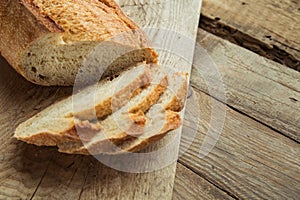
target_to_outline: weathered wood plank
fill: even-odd
[[[209,56],[213,59],[220,74],[221,74],[226,91],[227,100],[227,104],[252,117],[277,130],[300,143],[300,73],[264,58],[215,36],[199,29],[197,42],[206,49]],[[193,86],[207,93],[208,90],[203,79],[201,78],[203,69],[207,69],[204,66],[193,67],[193,75],[191,81]],[[212,94],[215,98],[220,99],[221,89],[214,85],[209,86],[216,92]],[[195,54],[195,62],[201,63],[201,55]],[[212,74],[207,73],[208,78],[213,80],[217,78]]]
[[[24,199],[29,199],[37,188],[41,179],[45,173],[50,162],[50,158],[53,156],[50,150],[42,148],[33,148],[32,146],[21,143],[12,138],[15,129],[19,123],[33,115],[43,108],[49,105],[56,100],[66,95],[71,94],[72,90],[71,88],[45,88],[33,85],[24,79],[13,70],[1,56],[0,61],[1,70],[0,77],[0,119],[1,123],[0,146],[0,199],[10,198],[15,199],[21,197]]]
[[[160,199],[164,198],[171,199],[172,193],[173,183],[168,180],[174,180],[175,171],[173,165],[170,166],[162,170],[146,174],[143,173],[139,174],[120,172],[105,166],[93,157],[79,156],[73,156],[61,154],[54,152],[46,173],[33,199],[67,199],[93,199],[97,198],[102,199]]]
[[[60,154],[53,148],[36,147],[19,142],[12,138],[13,133],[16,126],[58,99],[71,94],[72,88],[44,88],[36,86],[27,82],[9,67],[1,57],[0,64],[0,110],[1,114],[0,135],[1,140],[0,149],[0,199],[12,198],[33,199],[87,199],[104,198],[135,199],[171,199],[172,195],[176,166],[176,162],[167,167],[155,172],[138,174],[122,173],[104,166],[92,157],[73,156]],[[127,0],[119,2],[126,12],[139,24],[143,27],[165,28],[184,35],[189,38],[195,43],[200,12],[200,0],[182,0],[170,1],[156,0],[150,2]],[[178,63],[173,57],[162,53],[160,59],[162,63]],[[171,37],[163,39],[166,44],[176,44],[178,38]],[[193,46],[186,50],[192,59],[193,53]],[[191,65],[182,65],[180,69],[191,70]],[[154,42],[163,38],[152,38]],[[193,10],[196,12],[182,12],[182,10],[189,11]],[[184,21],[188,18],[188,22]]]
[[[300,192],[300,144],[276,132],[254,120],[228,107],[226,109],[227,114],[223,130],[213,150],[205,158],[200,158],[200,148],[206,137],[212,140],[217,140],[217,138],[206,134],[209,128],[213,128],[210,123],[211,117],[218,119],[218,116],[211,116],[212,106],[220,112],[223,104],[204,93],[194,90],[193,94],[195,99],[199,102],[200,107],[201,117],[191,121],[186,122],[184,126],[186,131],[195,131],[194,128],[198,125],[197,133],[195,138],[190,138],[183,131],[182,138],[182,147],[187,148],[190,141],[194,141],[185,155],[180,158],[180,162],[192,169],[207,180],[222,189],[235,198],[242,199],[298,199]]]
[[[217,200],[215,199],[223,200],[227,200],[234,199],[227,195],[226,193],[219,189],[215,186],[204,179],[182,165],[182,164],[178,163],[177,166],[176,176],[174,188],[174,192],[173,199],[176,200],[180,200],[184,199],[195,200],[201,199],[202,200]]]
[[[253,0],[249,1],[237,0],[204,0],[203,3],[202,14],[203,16],[201,20],[200,27],[206,30],[240,45],[275,61],[286,65],[296,70],[300,71],[300,43],[299,39],[300,25],[300,1],[290,0],[275,1],[269,0]]]

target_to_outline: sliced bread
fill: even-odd
[[[17,127],[16,131],[14,136],[18,139],[21,140],[38,145],[43,145],[56,146],[57,141],[64,140],[63,132],[72,132],[76,129],[75,124],[75,120],[73,106],[75,111],[79,111],[83,114],[82,118],[94,118],[91,113],[92,108],[96,108],[95,115],[102,116],[111,114],[112,110],[112,103],[114,95],[119,96],[123,96],[122,92],[132,97],[131,92],[138,91],[146,85],[149,85],[152,79],[152,74],[148,65],[142,64],[128,71],[126,71],[120,74],[116,79],[110,80],[104,80],[95,86],[89,87],[74,95],[52,105],[31,118]],[[114,105],[114,107],[122,107],[126,102],[119,101],[121,105]],[[120,80],[127,80],[126,82],[122,81],[122,85],[118,84]],[[91,107],[84,106],[86,101]],[[74,108],[81,106],[80,108],[76,109]],[[95,95],[98,98],[94,98]]]
[[[113,112],[122,113],[126,111],[123,105],[127,104],[127,107],[133,115],[129,117],[133,118],[135,123],[141,123],[143,116],[140,116],[138,111],[141,109],[143,111],[148,109],[152,104],[156,102],[165,89],[167,84],[167,77],[164,73],[160,73],[157,67],[152,67],[150,71],[148,65],[143,64],[127,72],[123,72],[118,78],[97,85],[96,90],[89,88],[85,89],[77,94],[62,101],[54,104],[25,122],[23,123],[17,128],[14,136],[18,139],[33,144],[38,145],[55,146],[59,143],[70,141],[80,141],[84,138],[90,138],[86,135],[91,135],[92,136],[104,128],[111,126],[112,122],[109,116],[104,123],[100,124],[91,122],[91,119],[94,119],[91,113],[92,108],[96,108],[95,111],[97,116],[102,117],[109,115]],[[84,106],[84,102],[90,94],[97,94],[96,103],[89,105],[90,107]],[[83,103],[79,110],[83,114],[82,116],[77,113],[73,114],[73,105],[74,99],[79,102],[83,101]],[[153,80],[158,80],[159,84],[145,88],[144,87],[150,84],[152,79],[151,77],[157,77]],[[76,130],[79,129],[81,133],[87,133],[81,139]],[[122,97],[126,95],[133,99],[128,102]],[[139,94],[132,95],[132,93],[141,93]],[[75,104],[76,106],[80,106],[82,104]],[[119,114],[118,114],[120,118],[123,117]],[[148,99],[154,99],[151,101]]]
[[[108,129],[99,131],[99,133],[89,141],[83,141],[83,143],[79,142],[69,141],[58,144],[60,153],[61,152],[72,154],[82,154],[86,155],[91,154],[118,154],[130,151],[137,151],[144,148],[165,136],[168,131],[173,130],[179,127],[181,123],[181,121],[179,113],[174,111],[181,111],[184,105],[187,94],[188,86],[187,80],[188,76],[184,73],[177,73],[170,77],[168,88],[156,103],[150,109],[146,114],[144,118],[146,119],[145,123],[142,128],[138,129],[139,134],[133,135],[131,131],[123,132],[124,129],[120,129],[120,124],[116,124],[116,131],[112,131]],[[124,121],[123,119],[111,117],[115,121]],[[146,110],[140,110],[144,112]],[[111,124],[115,124],[113,121]],[[142,135],[140,132],[142,129]]]
[[[151,63],[157,63],[157,54],[150,46],[148,39],[135,23],[127,17],[117,4],[112,0],[82,0],[78,1],[68,0],[2,0],[0,3],[0,51],[2,56],[10,63],[13,68],[31,82],[42,85],[59,85],[66,86],[73,85],[79,71],[83,71],[86,76],[82,76],[82,82],[89,82],[89,75],[103,74],[103,77],[112,75],[125,69],[139,62],[145,61]]]

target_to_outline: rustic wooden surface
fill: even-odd
[[[0,135],[1,140],[0,157],[0,199],[104,199],[171,199],[173,191],[173,187],[176,167],[176,161],[170,166],[155,172],[139,174],[134,174],[119,172],[103,165],[92,157],[66,155],[58,153],[55,148],[42,148],[29,145],[19,142],[12,138],[13,133],[17,125],[57,100],[71,94],[72,88],[45,88],[34,85],[26,81],[8,66],[9,65],[0,57],[0,97],[1,126]],[[119,3],[128,15],[142,27],[166,28],[184,35],[189,38],[195,43],[200,12],[200,5],[201,1],[191,0],[183,0],[169,1],[157,0],[149,2],[128,0],[121,1]],[[167,58],[171,63],[175,63],[172,57],[166,57],[162,53],[160,59],[163,64]],[[177,38],[169,38],[164,41],[172,45]],[[182,66],[186,71],[190,71],[192,64]],[[191,59],[193,56],[193,45],[188,49]],[[183,12],[181,11],[196,11],[191,14],[191,12]],[[188,23],[185,19],[189,19]]]
[[[250,0],[246,1],[242,0],[204,0],[202,8],[202,17],[200,27],[206,30],[249,49],[259,54],[297,70],[300,71],[300,42],[299,38],[300,26],[300,1],[296,0]]]
[[[212,137],[206,134],[211,125],[211,117],[217,117],[211,115],[213,102],[216,109],[221,110],[225,103],[218,101],[218,88],[214,88],[216,92],[214,98],[209,96],[204,80],[199,72],[203,66],[194,66],[191,79],[193,94],[199,102],[201,116],[194,121],[185,121],[185,130],[182,135],[182,146],[188,148],[189,142],[193,141],[189,149],[179,161],[203,178],[224,191],[232,197],[238,199],[294,199],[300,195],[300,154],[299,133],[300,128],[299,117],[299,106],[300,74],[292,70],[235,45],[199,29],[198,41],[216,63],[226,89],[227,101],[226,116],[224,128],[214,149],[203,160],[199,156],[200,148],[204,141],[205,137]],[[186,132],[197,131],[195,139],[187,137]],[[203,56],[195,54],[195,60],[203,58]],[[278,128],[281,132],[276,131],[270,127]],[[195,130],[195,123],[200,126]],[[286,127],[288,123],[295,124]],[[284,135],[290,136],[294,141]],[[284,117],[288,118],[283,121]],[[212,76],[210,79],[216,78]]]
[[[176,200],[188,199],[190,200],[194,199],[209,200],[215,199],[222,200],[232,200],[233,198],[228,195],[223,191],[219,189],[200,176],[197,176],[194,172],[187,168],[183,165],[179,163],[177,165],[176,177],[175,182],[173,199]]]
[[[173,199],[298,199],[300,195],[300,134],[299,116],[300,102],[300,76],[298,72],[287,67],[299,70],[299,33],[299,2],[290,0],[276,1],[204,0],[202,21],[199,26],[223,38],[219,38],[199,28],[197,41],[213,59],[223,79],[227,101],[221,98],[219,88],[211,86],[217,92],[210,94],[200,73],[203,66],[194,66],[191,82],[191,95],[199,103],[201,116],[195,119],[189,118],[185,121],[181,147],[189,149],[180,159],[177,168]],[[175,168],[175,164],[158,172],[145,174],[127,174],[116,171],[104,166],[91,157],[63,155],[58,153],[52,148],[41,148],[21,143],[11,138],[14,128],[21,122],[56,100],[71,93],[71,88],[41,88],[28,83],[13,71],[4,61],[0,59],[0,112],[1,128],[0,135],[1,146],[0,155],[0,199],[6,198],[15,199],[21,196],[25,199],[44,199],[76,199],[113,198],[126,199],[130,198],[143,199],[147,196],[163,199],[171,198]],[[190,22],[190,11],[186,4],[192,5],[194,13],[198,4],[190,1],[176,1],[168,2],[156,0],[150,2],[127,0],[120,0],[123,9],[136,21],[144,27],[160,27],[173,30],[193,40],[196,33],[195,27],[186,28],[179,23]],[[226,117],[223,130],[213,150],[204,158],[199,157],[200,148],[205,138],[209,138],[207,131],[211,126],[212,104],[217,110],[226,107]],[[167,54],[161,53],[167,59],[161,61],[172,65],[182,65],[181,61]],[[188,15],[177,24],[172,22],[182,15]],[[190,138],[188,132],[196,132],[196,138]],[[194,113],[193,106],[188,106],[187,112]],[[252,51],[234,45],[225,40],[233,42]],[[195,60],[201,60],[201,55],[195,54]],[[164,45],[169,46],[173,43],[166,40]],[[277,63],[264,58],[259,55],[275,60]],[[209,76],[212,80],[217,77]]]
[[[293,199],[299,195],[300,179],[299,173],[300,169],[299,163],[300,145],[295,142],[252,119],[228,107],[223,131],[216,145],[209,155],[203,159],[199,158],[199,151],[210,125],[211,109],[211,101],[215,101],[217,107],[222,103],[212,99],[205,93],[195,91],[193,95],[197,95],[201,104],[201,120],[193,122],[200,124],[197,135],[189,149],[184,156],[180,159],[180,163],[185,165],[207,180],[228,193],[234,198],[243,199]],[[183,132],[182,141],[182,146],[186,146],[190,138],[185,137]]]
[[[197,42],[206,49],[208,53],[214,61],[221,76],[227,93],[227,104],[252,117],[277,130],[300,143],[300,73],[264,58],[235,45],[232,45],[217,37],[210,35],[203,31],[199,30],[198,35]],[[199,68],[193,68],[193,73],[199,75],[192,78],[192,85],[207,93],[208,91],[204,81],[200,79]],[[215,98],[220,99],[219,94],[219,87],[210,86],[217,92],[213,94]],[[195,55],[195,59],[201,60],[201,55]],[[217,78],[212,75],[210,78],[213,79]]]

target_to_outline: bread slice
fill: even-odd
[[[152,67],[150,72],[148,65],[143,64],[127,72],[123,72],[119,77],[111,81],[107,81],[98,85],[96,92],[96,104],[91,106],[96,109],[97,116],[103,117],[115,112],[120,113],[110,116],[117,116],[125,121],[121,114],[125,112],[124,108],[128,108],[132,114],[128,117],[134,118],[134,123],[140,124],[144,117],[139,115],[138,111],[141,110],[143,111],[149,109],[150,106],[157,101],[165,89],[167,84],[167,77],[164,73],[160,73],[157,67]],[[84,101],[93,90],[90,87],[75,95],[75,97],[70,97],[60,102],[54,104],[30,119],[23,123],[17,128],[14,136],[18,139],[36,145],[55,146],[60,143],[68,141],[80,141],[84,138],[89,138],[89,134],[91,137],[104,128],[108,128],[113,124],[110,118],[105,119],[103,123],[93,123],[87,120],[93,115],[89,115],[91,108],[83,106],[81,110],[83,117],[77,115],[79,118],[74,117],[72,110],[73,99],[80,99],[76,101]],[[148,87],[144,89],[145,85],[149,85],[152,76],[159,79],[159,84]],[[126,95],[133,98],[128,102],[122,97]],[[78,130],[85,135],[81,137],[78,133]],[[139,94],[131,96],[132,92],[136,93],[137,90]],[[114,87],[118,88],[115,93]],[[122,107],[126,103],[127,107]]]
[[[125,69],[139,62],[146,61],[150,63],[157,63],[157,54],[152,48],[146,36],[133,21],[128,18],[116,3],[112,0],[82,0],[78,1],[66,0],[8,0],[4,1],[0,1],[0,51],[2,55],[13,67],[17,71],[28,80],[34,83],[47,86],[52,85],[59,85],[66,86],[73,85],[78,73],[82,72],[86,75],[81,77],[83,84],[90,80],[89,76],[95,76],[95,74],[103,74],[103,77],[112,75]]]
[[[146,121],[142,128],[136,130],[139,134],[134,136],[130,131],[125,132],[120,128],[120,124],[117,124],[117,131],[105,130],[99,131],[99,133],[89,141],[83,141],[83,143],[79,142],[69,141],[58,144],[59,150],[61,152],[72,154],[82,154],[86,155],[93,154],[93,155],[100,154],[118,154],[130,151],[134,152],[144,148],[165,136],[168,131],[173,130],[179,127],[181,123],[181,119],[179,113],[174,111],[181,111],[185,103],[188,87],[188,83],[187,81],[188,77],[186,73],[175,73],[169,80],[168,88],[160,98],[157,103],[153,105],[149,111],[147,112],[145,117]],[[111,119],[122,122],[124,119],[117,118]],[[140,110],[144,112],[146,110]],[[140,135],[142,130],[142,135]]]
[[[168,132],[164,130],[172,130],[177,128],[180,126],[180,122],[178,118],[180,119],[180,115],[172,110],[174,110],[178,112],[182,110],[184,106],[187,95],[188,89],[188,78],[187,74],[183,73],[176,73],[169,81],[169,85],[168,89],[162,96],[156,105],[152,107],[146,116],[147,122],[144,134],[136,138],[133,138],[123,143],[113,150],[108,154],[118,154],[122,153],[135,152],[139,151],[143,149],[164,137]],[[163,126],[158,124],[165,118],[166,124]],[[160,131],[155,130],[160,128],[159,127],[163,127]],[[172,101],[168,101],[169,98]]]

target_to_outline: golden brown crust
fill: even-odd
[[[82,113],[85,117],[78,120],[78,115],[72,116],[71,111],[67,112],[65,116],[59,116],[67,122],[64,129],[54,133],[48,132],[44,132],[41,134],[30,134],[22,137],[24,130],[22,126],[17,128],[15,136],[17,139],[30,143],[37,141],[37,145],[53,146],[60,143],[72,141],[76,143],[83,141],[89,141],[103,129],[101,124],[97,123],[92,123],[85,118],[89,110],[85,108]],[[123,112],[126,120],[126,112],[131,119],[128,123],[133,122],[130,133],[134,133],[134,137],[142,133],[142,129],[138,128],[144,126],[146,122],[144,112],[150,108],[160,97],[161,94],[165,91],[167,82],[167,75],[162,75],[160,82],[148,91],[138,99],[137,103],[128,107],[128,109]],[[131,80],[130,84],[122,86],[126,89],[120,89],[116,94],[120,100],[127,102],[121,97],[135,93],[135,96],[138,88],[142,88],[150,83],[152,79],[151,77],[151,73],[146,66],[143,74],[135,78],[137,80]],[[97,106],[96,112],[101,111],[102,115],[97,115],[101,117],[111,114],[111,102],[108,107],[106,103],[102,103],[108,101],[106,98]],[[107,140],[116,142],[121,141],[130,136],[122,132],[118,135],[105,138],[102,140]],[[120,102],[120,105],[115,105],[116,107],[120,107],[124,106],[124,102]],[[28,121],[33,123],[38,119],[32,118]],[[58,102],[58,105],[52,105],[58,108],[63,105]],[[47,109],[43,116],[47,118]],[[49,138],[49,144],[46,138]],[[142,89],[137,91],[142,92]],[[109,101],[112,101],[109,97]],[[63,147],[63,144],[59,145]]]
[[[152,105],[158,100],[161,95],[167,88],[168,80],[167,75],[165,78],[164,77],[160,83],[161,84],[156,85],[155,90],[156,91],[152,93],[154,94],[150,96],[142,102],[139,103],[129,110],[130,113],[134,113],[139,111],[146,112],[149,108],[148,104],[149,105]]]
[[[128,110],[122,110],[122,116],[117,115],[117,119],[122,123],[130,124],[129,128],[125,131],[120,130],[109,132],[105,136],[105,128],[103,128],[101,124],[93,123],[86,121],[75,120],[73,116],[69,118],[71,119],[70,125],[59,133],[44,133],[36,134],[21,138],[18,139],[38,145],[43,145],[58,146],[60,152],[75,154],[82,154],[87,155],[91,153],[94,154],[102,153],[115,154],[123,153],[127,151],[138,151],[164,137],[168,131],[178,128],[181,124],[181,119],[178,110],[181,110],[185,102],[187,91],[187,75],[184,74],[179,86],[175,86],[176,90],[176,94],[172,94],[169,98],[171,98],[163,100],[168,102],[166,110],[161,110],[165,116],[165,123],[163,129],[151,135],[143,135],[147,120],[144,113],[155,103],[166,90],[168,79],[164,76],[160,78],[160,84],[154,85],[155,87],[151,88],[150,92],[147,91],[147,98],[139,99],[140,104],[133,101],[135,105]],[[110,131],[110,126],[119,128],[114,125],[116,122],[110,120],[105,123]],[[178,74],[175,74],[175,82],[176,82]],[[126,119],[129,119],[129,123],[127,123]],[[133,93],[137,92],[133,89]],[[123,149],[121,152],[119,148]]]
[[[115,92],[112,97],[109,98],[104,101],[101,102],[94,107],[96,108],[86,109],[84,111],[75,113],[75,117],[82,120],[89,120],[93,119],[94,115],[94,110],[96,111],[96,115],[98,119],[104,118],[105,117],[125,105],[130,99],[134,97],[134,95],[138,95],[142,90],[140,89],[142,88],[150,84],[150,83],[152,79],[151,69],[148,67],[145,68],[145,73],[141,76],[131,81],[132,82],[125,87],[124,87],[120,90]],[[126,99],[120,97],[125,97],[124,96],[128,99]]]
[[[129,113],[128,116],[131,125],[126,132],[122,132],[116,135],[110,136],[111,135],[106,135],[105,131],[100,131],[95,133],[87,132],[83,132],[79,131],[80,135],[79,137],[77,132],[76,134],[77,138],[73,138],[76,140],[64,140],[66,141],[60,140],[57,144],[60,152],[78,154],[82,154],[86,155],[90,154],[89,152],[104,152],[120,144],[128,139],[133,137],[137,137],[143,133],[144,126],[146,125],[146,118],[143,112],[140,111],[136,113]],[[98,135],[102,135],[101,139],[98,140],[90,145],[88,141],[93,141],[91,140]],[[68,133],[64,133],[63,135],[68,135]],[[87,149],[85,145],[89,146]],[[93,137],[87,138],[92,135]],[[89,122],[84,122],[87,123]]]
[[[134,21],[133,21],[129,18],[127,16],[119,6],[114,0],[100,0],[101,2],[105,4],[109,7],[113,8],[118,16],[127,24],[127,26],[131,28],[132,29],[137,29],[138,27]]]
[[[49,30],[49,32],[55,33],[55,32],[59,33],[64,31],[62,27],[57,24],[48,16],[44,15],[40,12],[39,7],[36,6],[32,1],[33,0],[21,0],[21,2],[24,6],[24,7],[28,9],[28,11],[32,13],[37,20],[47,29]]]
[[[89,41],[102,41],[106,39],[117,35],[123,32],[128,32],[134,29],[137,29],[137,25],[128,18],[121,10],[117,4],[111,1],[107,1],[91,0],[72,1],[52,0],[25,0],[30,7],[30,9],[41,22],[43,22],[46,27],[56,26],[66,34],[65,38],[69,40],[82,41],[82,40]]]

